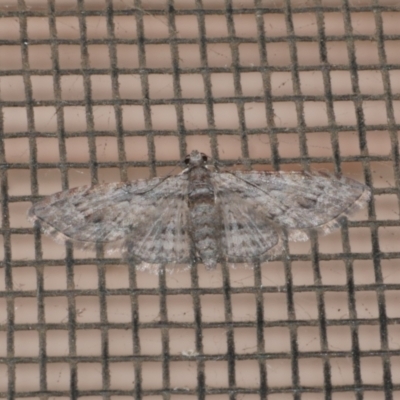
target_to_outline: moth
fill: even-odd
[[[60,192],[44,198],[33,205],[29,211],[29,219],[39,223],[44,233],[61,243],[69,242],[82,249],[93,249],[100,243],[109,251],[120,249],[125,259],[136,264],[144,263],[157,264],[190,264],[199,260],[209,269],[215,268],[218,262],[244,263],[271,259],[282,252],[284,240],[303,241],[308,239],[311,231],[327,234],[340,226],[341,219],[365,205],[370,197],[370,189],[363,184],[342,176],[318,172],[222,172],[212,171],[207,164],[208,157],[195,149],[185,159],[186,168],[179,175],[133,181],[125,183],[111,183],[80,187]]]

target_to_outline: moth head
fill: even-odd
[[[198,166],[202,166],[206,164],[208,159],[207,155],[196,150],[193,150],[190,154],[185,157],[184,161],[187,166],[191,167]]]

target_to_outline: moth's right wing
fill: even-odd
[[[241,172],[213,174],[213,178],[219,187],[221,202],[224,218],[224,229],[227,243],[234,242],[229,227],[233,225],[227,218],[243,219],[251,216],[251,223],[259,225],[258,231],[265,235],[274,225],[276,231],[283,229],[287,234],[290,241],[308,240],[310,230],[327,234],[340,226],[342,217],[349,215],[363,206],[368,202],[371,192],[367,186],[348,178],[316,172],[307,173],[289,172],[256,172]],[[237,233],[243,236],[244,231],[250,231],[250,223],[244,224],[242,223]],[[242,210],[248,210],[244,216]]]
[[[289,240],[307,240],[309,236],[309,229],[326,235],[340,226],[342,217],[350,215],[360,208],[364,207],[369,200],[371,193],[370,188],[361,183],[346,177],[320,172],[261,172],[252,171],[248,172],[237,172],[230,174],[232,182],[235,183],[240,180],[247,185],[249,195],[264,205],[265,212],[271,220],[287,230],[289,235]]]

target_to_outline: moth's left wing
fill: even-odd
[[[187,227],[187,203],[184,197],[187,190],[187,175],[178,175],[164,179],[158,178],[122,183],[103,184],[91,187],[87,186],[63,191],[47,197],[34,204],[30,210],[28,215],[31,220],[39,222],[43,231],[57,241],[62,243],[67,242],[72,243],[79,248],[92,249],[98,244],[105,244],[107,249],[112,250],[123,246],[123,250],[129,256],[136,253],[141,259],[161,257],[158,253],[162,251],[162,259],[168,262],[177,262],[188,259],[189,249],[189,239]]]

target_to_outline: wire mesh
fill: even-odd
[[[400,397],[399,350],[399,182],[400,8],[397,1],[355,0],[154,1],[102,0],[90,1],[12,0],[0,3],[0,154],[2,259],[0,273],[0,398],[221,399],[395,399]],[[290,243],[287,255],[277,261],[255,265],[253,269],[222,267],[209,273],[200,266],[179,273],[154,275],[130,269],[119,259],[55,244],[27,222],[25,215],[32,202],[45,195],[76,186],[168,174],[191,149],[200,149],[228,168],[252,168],[260,170],[329,169],[364,182],[374,190],[370,206],[345,223],[338,232],[303,243]]]

